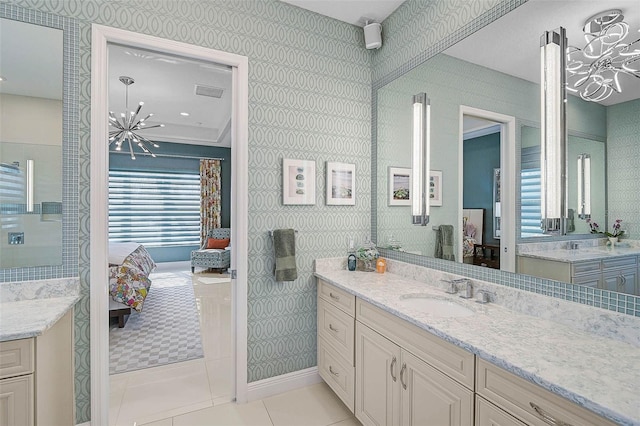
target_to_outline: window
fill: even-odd
[[[521,237],[541,236],[544,235],[541,226],[541,179],[540,156],[540,146],[522,148],[521,177]]]
[[[135,171],[113,171],[109,170],[109,240],[113,242],[135,241],[148,247],[158,247],[196,245],[200,245],[200,178],[198,173],[182,173]]]

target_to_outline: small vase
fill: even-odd
[[[375,269],[373,265],[373,261],[371,260],[363,260],[363,271],[367,272],[371,272],[375,271]]]
[[[618,243],[618,237],[608,237],[609,242],[612,248]]]

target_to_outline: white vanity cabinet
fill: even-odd
[[[636,295],[640,295],[640,288],[638,256],[632,255],[584,261],[563,261],[539,258],[523,255],[518,257],[518,273],[525,274],[602,289]]]
[[[319,374],[352,412],[354,411],[354,386],[355,376],[354,361],[355,297],[346,292],[328,284],[322,280],[318,280],[317,331],[318,336],[317,349]]]
[[[0,342],[0,426],[67,425],[75,424],[73,341],[73,309],[71,309],[49,329],[37,337]]]
[[[355,415],[363,425],[462,425],[473,424],[473,355],[430,334],[366,302],[356,299],[356,368]],[[461,382],[455,380],[445,372],[454,374]]]
[[[576,426],[614,426],[615,424],[571,402],[484,360],[478,358],[476,368],[476,390],[478,399],[484,398],[484,410],[494,412],[476,416],[476,426],[505,425],[519,425],[544,426],[553,425]],[[500,419],[495,423],[494,418]]]

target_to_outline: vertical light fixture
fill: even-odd
[[[426,93],[420,93],[413,96],[413,129],[412,152],[412,186],[410,195],[412,200],[412,224],[424,226],[429,222],[429,183],[430,151],[430,103]]]
[[[579,212],[578,217],[581,219],[586,219],[591,217],[591,211],[590,182],[591,178],[590,163],[590,155],[585,153],[578,155],[577,165],[578,187],[578,206]]]
[[[26,211],[30,213],[34,211],[34,160],[28,159],[30,160],[26,160]]]
[[[567,205],[567,189],[566,174],[567,166],[566,147],[567,143],[566,120],[566,58],[567,42],[565,29],[561,27],[557,30],[544,32],[541,38],[541,183],[541,205],[542,217],[541,226],[544,233],[564,235],[566,231]]]

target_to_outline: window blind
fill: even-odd
[[[26,199],[25,193],[26,189],[24,175],[21,171],[18,166],[2,163],[1,162],[0,167],[0,227],[3,229],[9,229],[16,228],[18,223],[18,214],[23,214],[27,211],[25,203]]]
[[[135,171],[109,171],[109,240],[115,242],[137,242],[149,247],[159,247],[193,245],[200,245],[200,178],[198,173],[182,173]]]
[[[529,237],[543,234],[541,227],[541,185],[540,146],[522,148],[521,179],[521,237]]]

